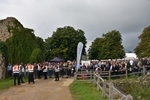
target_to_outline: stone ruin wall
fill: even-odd
[[[5,79],[6,74],[5,61],[5,60],[1,53],[0,54],[0,80],[3,79]]]
[[[8,31],[8,26],[14,26],[14,22],[16,19],[12,17],[7,17],[6,19],[0,20],[0,40],[2,41],[6,41],[8,38],[12,36],[12,33]]]
[[[12,17],[7,17],[6,19],[0,20],[0,40],[5,42],[8,38],[12,36],[12,33],[8,31],[8,26],[12,26],[13,27],[14,26],[14,22],[16,19]],[[0,80],[3,79],[5,79],[6,73],[5,62],[4,58],[0,52]]]

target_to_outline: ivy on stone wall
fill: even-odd
[[[8,51],[7,44],[4,42],[0,40],[0,52],[3,56],[5,59],[5,64],[6,66],[8,62],[8,58],[7,60],[8,56],[8,52],[6,51]]]

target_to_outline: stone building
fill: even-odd
[[[15,18],[11,17],[7,17],[6,19],[0,20],[0,40],[2,41],[6,41],[10,36],[11,38],[12,34],[11,30],[8,29],[8,27],[12,27],[16,24],[13,23],[17,20]]]
[[[0,54],[0,80],[3,79],[5,79],[6,74],[5,61],[5,60],[1,53]]]
[[[13,34],[11,29],[9,30],[10,27],[12,27],[16,26],[15,21],[16,21],[18,20],[13,17],[8,17],[5,19],[0,20],[0,40],[5,42],[8,38],[12,36],[12,34]],[[4,79],[6,75],[6,71],[5,60],[2,54],[1,53],[0,51],[0,79]]]

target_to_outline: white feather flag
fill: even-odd
[[[81,42],[79,42],[77,48],[77,67],[76,65],[78,71],[78,68],[80,68],[80,60],[82,52],[83,47],[83,43]]]

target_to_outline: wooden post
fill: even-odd
[[[113,83],[110,83],[109,86],[109,100],[113,100],[114,96],[113,91]]]
[[[105,97],[106,93],[105,95],[106,89],[106,81],[104,79],[103,86],[102,93],[102,97],[105,98]]]
[[[76,82],[77,78],[77,72],[74,72],[74,82]]]
[[[109,81],[111,78],[111,70],[109,70]]]
[[[99,90],[100,78],[100,74],[98,74],[97,85],[97,90]]]
[[[129,94],[128,96],[127,94],[126,100],[133,100],[133,97]]]
[[[126,69],[126,80],[128,77],[128,69]]]
[[[96,79],[95,72],[93,72],[94,82],[95,85],[96,83]]]
[[[143,64],[143,76],[145,76],[145,66]]]
[[[92,71],[90,69],[90,79],[92,79]]]

